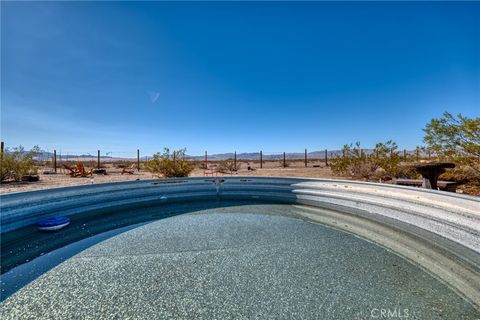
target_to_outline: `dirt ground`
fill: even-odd
[[[105,164],[107,175],[94,175],[91,177],[85,177],[73,178],[68,175],[66,169],[57,168],[57,174],[44,174],[44,172],[53,172],[52,168],[39,168],[40,181],[36,182],[21,182],[1,183],[0,188],[0,194],[16,192],[20,192],[53,188],[101,183],[151,179],[157,177],[151,173],[143,170],[135,171],[134,174],[121,174],[122,169],[118,168],[113,164]],[[329,167],[326,167],[324,162],[320,161],[310,161],[306,168],[303,161],[289,161],[287,167],[283,168],[283,161],[266,161],[261,169],[259,161],[239,161],[241,164],[240,170],[236,173],[232,175],[247,176],[286,176],[299,177],[322,178],[340,178],[333,175]],[[214,172],[218,163],[211,161],[208,166],[209,170],[199,169],[200,163],[189,176],[197,177],[195,176],[216,175],[230,175],[228,174]],[[249,167],[255,170],[248,170]]]

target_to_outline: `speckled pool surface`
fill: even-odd
[[[455,293],[452,289],[417,266],[382,247],[345,232],[301,219],[295,212],[301,209],[288,205],[251,205],[209,209],[167,218],[146,224],[103,241],[70,258],[20,290],[1,304],[2,319],[251,319],[255,318],[288,319],[373,319],[389,314],[393,318],[424,319],[479,319],[480,313],[474,307]]]

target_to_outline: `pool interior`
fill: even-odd
[[[171,221],[169,218],[185,214],[195,215],[229,214],[233,216],[240,214],[271,215],[298,219],[301,217],[295,212],[302,209],[287,204],[258,201],[206,201],[201,202],[146,205],[142,207],[118,208],[108,210],[89,212],[71,216],[71,224],[65,229],[52,233],[38,232],[34,226],[24,228],[2,235],[2,274],[22,265],[32,265],[31,261],[48,253],[58,251],[58,263],[63,262],[67,253],[61,250],[84,241],[85,245],[81,250],[128,230],[139,230],[148,223],[157,220]],[[458,311],[464,319],[477,319],[480,314],[474,307],[454,293],[450,288],[410,262],[366,241],[360,240],[361,248],[368,247],[375,252],[371,258],[372,263],[381,264],[380,266],[372,266],[371,270],[365,269],[369,263],[352,261],[350,267],[346,266],[351,276],[366,277],[355,268],[364,268],[364,272],[382,272],[384,278],[374,278],[381,281],[377,290],[383,285],[391,288],[383,288],[386,300],[381,302],[375,292],[370,292],[371,303],[365,302],[360,316],[364,317],[375,308],[381,310],[382,306],[395,309],[397,313],[408,310],[411,316],[453,318]],[[322,231],[332,237],[334,236],[359,244],[349,238],[357,238],[342,231]],[[316,257],[311,258],[321,266],[322,260],[329,257]],[[381,259],[372,259],[378,252],[381,252]],[[328,300],[332,297],[322,295],[319,290],[319,295]],[[316,225],[317,228],[332,229],[321,225]],[[348,316],[359,316],[357,309],[357,314],[348,313]],[[236,233],[233,228],[224,232]],[[296,259],[308,259],[307,255]],[[395,303],[389,302],[388,299],[393,299]],[[410,305],[401,305],[407,301]],[[341,312],[336,315],[347,315]],[[339,281],[335,290],[343,280]],[[344,256],[340,261],[346,261]],[[406,300],[406,295],[412,295]],[[342,292],[347,295],[353,293]],[[280,258],[283,255],[277,252]],[[310,285],[315,289],[315,284]],[[330,310],[333,314],[337,311]]]
[[[1,274],[7,272],[13,268],[22,264],[27,263],[40,256],[59,248],[104,232],[140,223],[162,219],[177,215],[200,210],[222,207],[262,204],[273,204],[272,202],[256,201],[197,201],[193,202],[156,203],[139,206],[112,208],[92,211],[70,216],[71,220],[70,225],[63,229],[55,232],[40,232],[35,225],[30,226],[2,234],[1,243]]]

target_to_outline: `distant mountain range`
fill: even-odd
[[[260,160],[260,152],[256,152],[254,153],[237,153],[236,158],[239,160]],[[218,160],[233,159],[235,155],[234,153],[224,153],[220,154],[216,154],[208,155],[208,160]],[[325,149],[320,151],[307,152],[307,159],[325,159]],[[267,154],[263,153],[262,157],[264,161],[265,160],[283,160],[283,153]],[[306,153],[300,153],[286,153],[285,155],[286,159],[294,160],[292,159],[300,160],[304,159]],[[341,150],[327,150],[328,159],[341,156],[344,152]],[[203,160],[205,156],[187,156],[191,159],[198,160]],[[361,149],[365,154],[369,154],[373,153],[374,149]],[[416,150],[406,150],[407,155],[414,155],[416,152]],[[402,150],[397,150],[397,154],[398,153],[402,155],[404,151]]]
[[[73,154],[65,155],[66,154],[61,155],[57,154],[57,160],[82,161],[89,161],[98,159],[96,155],[86,154],[81,154],[77,155]],[[237,153],[236,157],[239,160],[260,160],[260,152],[253,152],[251,153]],[[208,160],[218,161],[234,158],[235,154],[231,153],[208,154]],[[136,157],[118,157],[101,155],[101,161],[129,161],[136,160]],[[266,153],[268,154],[262,153],[263,160],[283,160],[283,153]],[[325,155],[325,150],[321,151],[316,151],[308,152],[307,155],[308,159],[324,159]],[[45,161],[53,158],[53,153],[44,151],[34,158],[36,159]],[[304,153],[295,152],[297,153],[285,153],[286,158],[291,160],[296,159],[300,160],[304,158]],[[327,153],[329,158],[337,157],[342,155],[342,150],[329,150]],[[186,157],[189,159],[200,161],[205,159],[205,155],[197,156],[187,155]],[[362,149],[363,152],[370,154],[374,149]],[[141,156],[142,161],[153,158],[150,156]],[[416,150],[408,150],[407,154],[411,155],[415,154]],[[398,152],[404,152],[399,150]]]
[[[237,153],[236,158],[239,160],[260,160],[260,152],[255,152],[253,153]],[[234,153],[224,153],[220,154],[216,154],[208,155],[208,160],[220,160],[233,159],[235,155]],[[283,153],[267,154],[263,153],[262,156],[263,160],[283,160]],[[325,151],[315,151],[306,153],[309,159],[318,158],[324,159],[325,155]],[[286,153],[285,155],[286,159],[304,159],[305,153]],[[333,150],[327,152],[329,158],[343,154],[341,150]],[[205,156],[189,156],[189,158],[196,160],[203,160]]]
[[[65,155],[66,154],[61,155],[57,154],[57,159],[66,160],[88,161],[97,159],[97,155],[81,154],[77,155],[73,154]],[[251,153],[237,153],[237,160],[260,160],[260,152],[253,152]],[[235,154],[233,153],[208,154],[208,160],[212,160],[216,161],[230,159],[234,158]],[[106,161],[136,160],[136,157],[116,157],[101,155],[101,160]],[[283,153],[273,154],[266,154],[262,154],[263,160],[279,160],[283,159]],[[308,152],[307,157],[311,159],[314,158],[319,158],[323,159],[325,155],[325,151],[315,151],[313,152]],[[42,152],[36,156],[35,159],[40,160],[47,160],[53,158],[53,152]],[[286,153],[285,155],[287,159],[304,159],[304,153]],[[342,154],[342,150],[333,150],[328,152],[328,157],[331,158]],[[186,155],[187,159],[198,160],[205,160],[205,155],[198,156]],[[151,156],[141,156],[141,160],[151,159]]]

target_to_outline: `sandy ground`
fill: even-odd
[[[52,188],[100,183],[140,180],[156,178],[156,176],[142,170],[133,174],[121,174],[121,169],[116,168],[112,165],[106,165],[108,175],[94,175],[93,177],[81,178],[73,178],[68,175],[65,169],[57,168],[57,174],[43,174],[44,171],[53,170],[50,168],[43,168],[39,169],[40,182],[25,182],[5,183],[0,185],[0,194],[16,192],[20,192]],[[240,170],[234,175],[249,176],[286,176],[299,177],[322,178],[343,178],[334,176],[329,168],[323,162],[317,161],[311,161],[306,168],[303,161],[290,161],[288,167],[284,168],[282,161],[267,161],[260,170],[259,161],[242,161]],[[190,176],[205,176],[205,169],[196,168]],[[216,163],[212,162],[209,166],[207,173],[215,172]],[[214,173],[214,175],[228,175],[230,174]],[[248,170],[249,166],[256,170]],[[319,166],[321,167],[313,167],[313,165]]]

